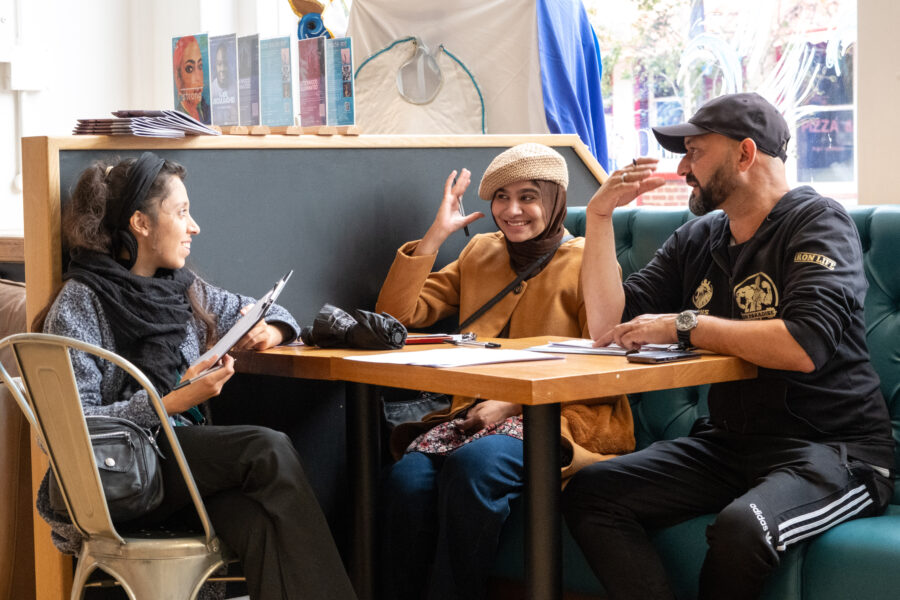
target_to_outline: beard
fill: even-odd
[[[706,185],[701,185],[692,175],[688,175],[697,185],[692,190],[689,200],[689,210],[699,217],[719,208],[724,201],[735,189],[736,185],[724,165],[720,165],[713,174]]]

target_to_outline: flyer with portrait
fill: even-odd
[[[222,126],[233,126],[239,124],[238,105],[237,39],[235,34],[209,37],[209,55],[212,61],[211,74],[210,99],[212,107],[212,124]]]
[[[209,62],[208,49],[208,34],[197,34],[172,38],[173,75],[174,91],[174,108],[189,115],[204,124],[211,124],[210,99],[210,81],[208,69]]]
[[[260,125],[259,71],[259,34],[254,34],[238,38],[239,124],[245,126]]]

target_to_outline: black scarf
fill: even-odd
[[[547,224],[542,232],[533,238],[525,241],[515,243],[505,239],[512,269],[518,274],[525,272],[536,260],[549,253],[554,253],[562,240],[565,233],[564,223],[567,212],[566,189],[553,182],[541,180],[534,181],[540,189],[543,214]],[[551,254],[527,279],[534,277],[549,263],[553,255]]]
[[[71,253],[71,261],[64,279],[74,279],[90,287],[99,298],[113,333],[118,353],[136,365],[152,382],[160,396],[167,394],[177,382],[186,365],[179,349],[186,335],[188,322],[193,316],[187,292],[196,275],[184,268],[176,270],[161,269],[152,277],[137,276],[109,255],[76,247]]]

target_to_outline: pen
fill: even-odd
[[[461,216],[465,218],[466,214],[463,207],[462,196],[459,196],[458,199],[459,212]],[[471,236],[467,225],[465,225],[464,228],[465,235],[468,237]]]
[[[490,342],[482,342],[471,340],[445,340],[445,342],[451,344],[460,346],[464,345],[469,346],[475,346],[487,348],[498,348],[502,346],[498,343]]]
[[[214,366],[200,374],[194,377],[179,383],[171,389],[174,391],[183,388],[204,377],[224,367],[223,363]]]

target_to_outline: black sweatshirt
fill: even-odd
[[[870,362],[866,344],[863,305],[867,287],[858,235],[851,218],[841,205],[816,193],[811,187],[798,187],[782,197],[749,241],[732,246],[728,217],[720,211],[690,221],[675,231],[644,269],[628,277],[624,284],[626,299],[623,321],[645,313],[672,313],[690,309],[714,316],[738,320],[780,318],[816,366],[812,373],[759,368],[758,379],[714,384],[709,393],[710,420],[718,427],[737,433],[791,437],[827,443],[844,443],[850,455],[880,467],[893,468],[893,445],[890,418],[877,375]]]

